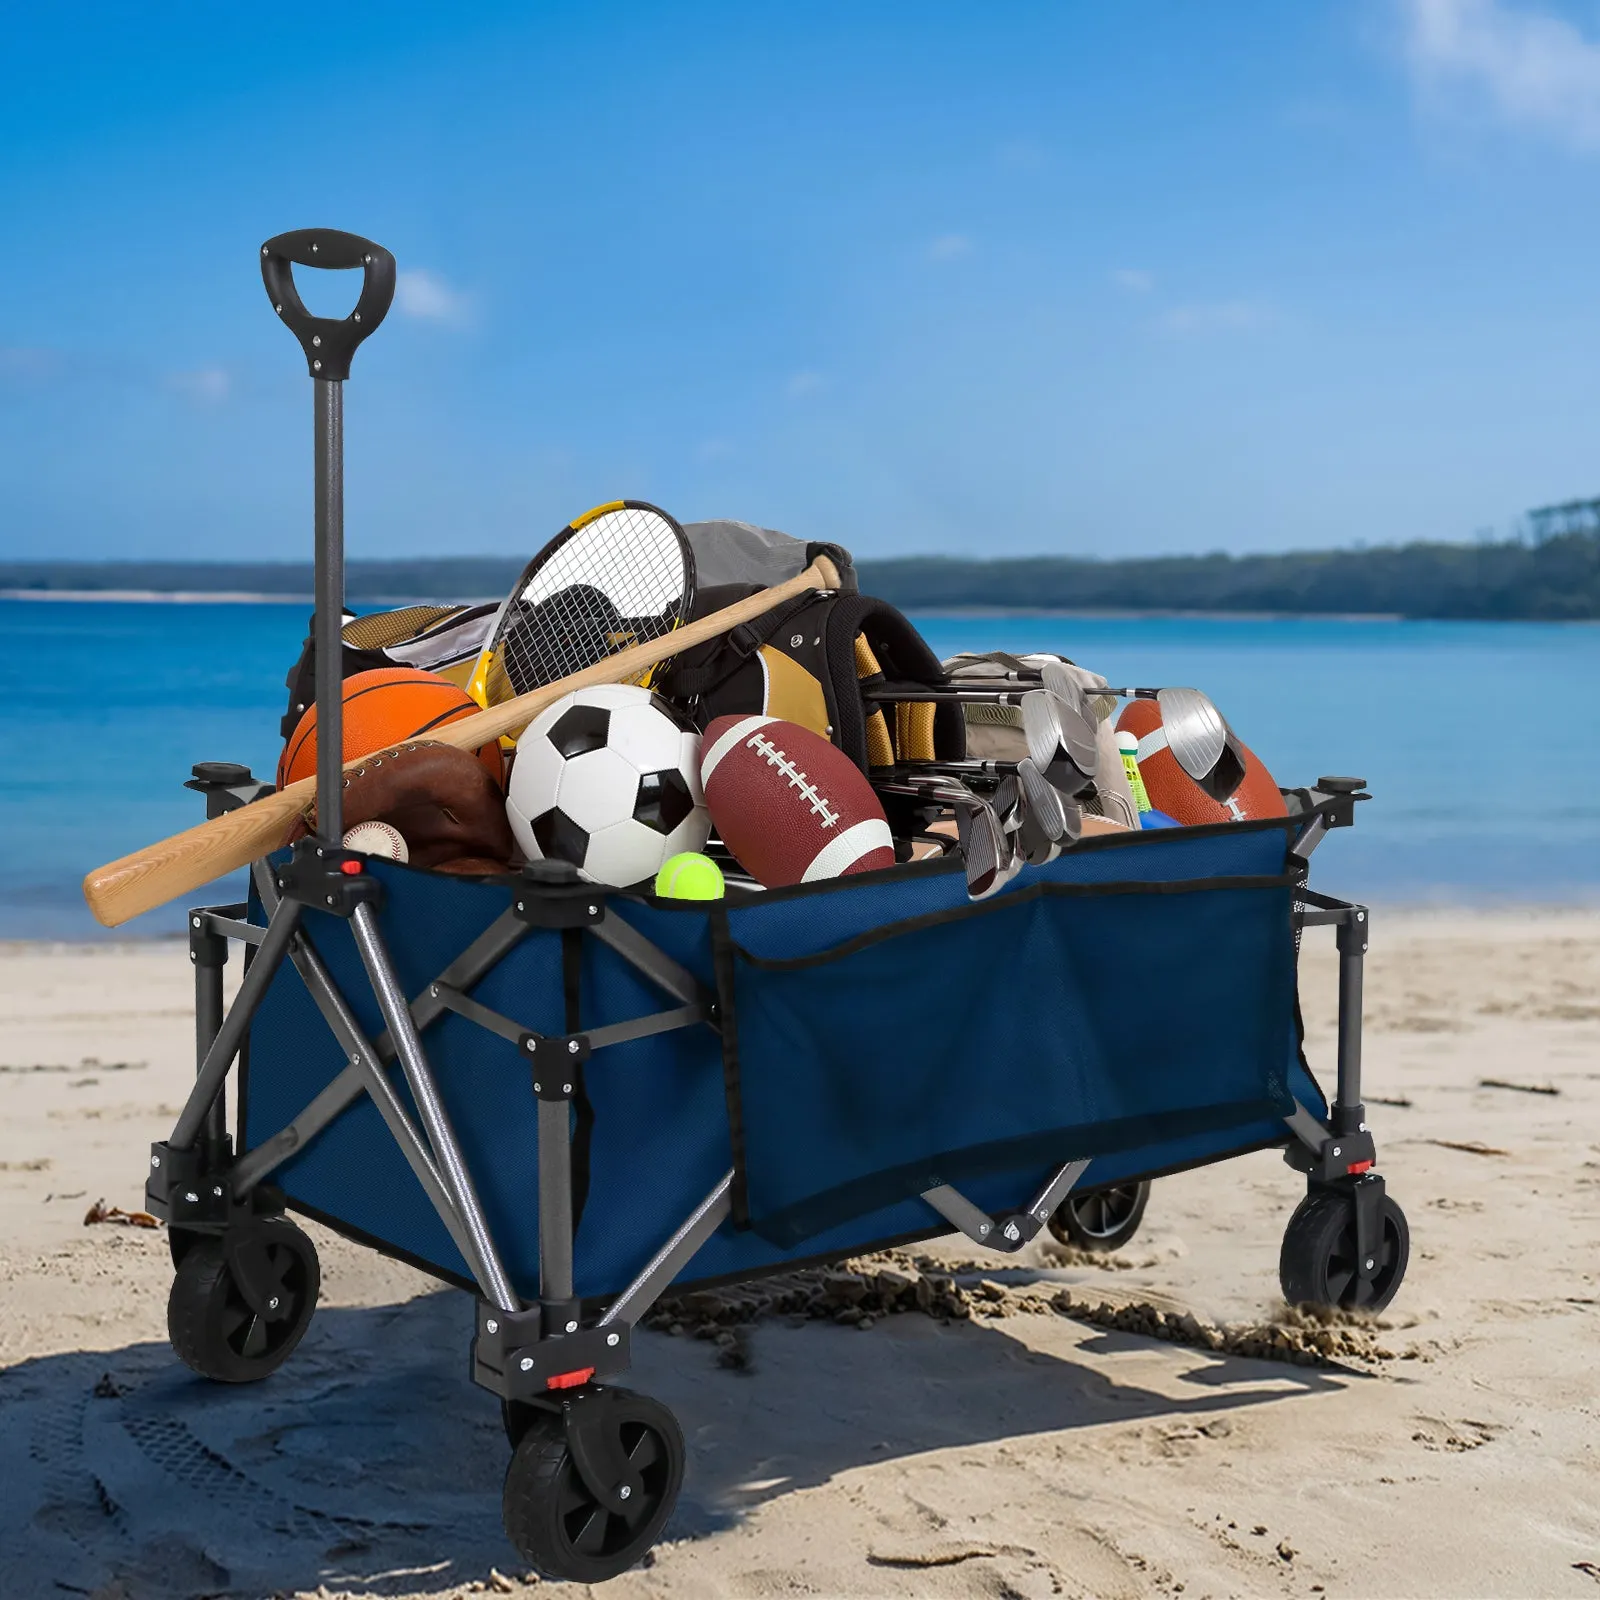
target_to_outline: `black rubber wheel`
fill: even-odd
[[[500,1403],[502,1425],[508,1442],[513,1450],[518,1446],[534,1420],[546,1408],[524,1402],[502,1399]]]
[[[553,1411],[529,1407],[518,1420],[526,1423],[505,1476],[502,1507],[505,1532],[518,1551],[544,1578],[592,1584],[616,1577],[639,1562],[661,1534],[676,1501],[682,1482],[685,1452],[681,1429],[669,1409],[649,1397],[613,1388],[609,1417],[619,1436],[616,1441],[643,1483],[636,1504],[620,1515],[602,1507],[580,1477],[568,1448],[562,1416]]]
[[[1354,1200],[1334,1190],[1309,1194],[1298,1207],[1285,1232],[1280,1257],[1280,1284],[1285,1300],[1292,1305],[1307,1304],[1331,1308],[1380,1310],[1391,1302],[1403,1279],[1409,1259],[1409,1228],[1401,1208],[1386,1194],[1380,1202],[1381,1231],[1372,1278],[1364,1280],[1359,1276],[1356,1252]]]
[[[174,1352],[195,1372],[219,1382],[242,1383],[257,1381],[275,1371],[297,1346],[312,1318],[320,1285],[320,1270],[313,1242],[302,1230],[283,1217],[269,1217],[252,1224],[251,1235],[256,1269],[271,1286],[271,1296],[280,1303],[259,1315],[249,1305],[229,1266],[227,1249],[221,1237],[195,1236],[188,1241],[178,1264],[168,1300],[168,1332]]]
[[[1094,1252],[1112,1252],[1130,1240],[1138,1230],[1148,1202],[1151,1186],[1149,1181],[1135,1181],[1069,1195],[1049,1218],[1048,1227],[1056,1239],[1063,1244]]]

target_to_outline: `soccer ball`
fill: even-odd
[[[699,776],[700,736],[693,726],[660,697],[634,685],[603,685],[572,692],[541,712],[520,737],[508,789],[507,810],[513,834],[528,859],[553,858],[569,861],[586,881],[625,888],[654,878],[667,859],[681,852],[703,850],[710,828]]]

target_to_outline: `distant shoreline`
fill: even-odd
[[[1409,619],[1397,612],[1355,612],[1220,610],[1122,607],[1090,608],[967,606],[909,607],[909,617],[988,618],[1029,617],[1092,620],[1130,620],[1182,619],[1220,621],[1321,621],[1355,623],[1387,623],[1408,621],[1542,621],[1547,619],[1503,618]],[[168,604],[258,604],[314,606],[314,595],[232,591],[80,590],[0,589],[0,600],[38,602]],[[439,603],[431,598],[405,595],[355,596],[351,598],[365,605],[386,606]],[[1595,625],[1596,619],[1556,620],[1557,625]],[[481,595],[460,603],[472,604],[495,598]]]
[[[855,568],[861,590],[915,615],[1157,618],[1522,621],[1600,621],[1600,531],[1599,527],[1534,539],[1468,544],[1428,543],[1231,556],[1226,554],[1117,557],[1038,555],[973,559],[949,556],[857,557]],[[315,586],[311,564],[303,561],[0,560],[0,596],[7,599],[311,606]],[[364,608],[422,603],[451,604],[470,596],[499,599],[522,570],[519,557],[480,554],[439,557],[355,557],[345,563],[345,591]]]
[[[1534,622],[1551,626],[1596,626],[1600,618],[1409,618],[1401,612],[1347,612],[1178,608],[1082,607],[951,605],[907,607],[906,614],[911,618],[994,619],[1029,617],[1108,621],[1191,620],[1224,622],[1285,621],[1357,623],[1433,622],[1500,623]],[[0,589],[0,601],[161,604],[257,604],[314,606],[314,595],[235,591],[86,590]],[[365,606],[386,607],[441,603],[431,596],[357,594],[349,598]],[[481,603],[497,597],[484,595],[467,598],[462,604]]]

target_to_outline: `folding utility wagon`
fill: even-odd
[[[190,914],[200,1068],[182,1116],[150,1156],[148,1204],[169,1226],[175,1273],[168,1324],[176,1351],[193,1369],[222,1382],[264,1378],[286,1359],[304,1333],[317,1301],[318,1260],[292,1209],[475,1294],[474,1378],[502,1400],[513,1452],[503,1497],[512,1542],[548,1576],[598,1581],[639,1560],[668,1521],[685,1465],[678,1424],[662,1405],[611,1383],[628,1366],[632,1328],[668,1286],[754,1276],[958,1230],[1001,1255],[1018,1251],[1086,1197],[1120,1195],[1161,1174],[1277,1144],[1308,1178],[1308,1194],[1290,1221],[1280,1257],[1289,1300],[1378,1307],[1395,1294],[1407,1262],[1407,1225],[1373,1169],[1374,1149],[1359,1091],[1364,909],[1305,886],[1308,859],[1326,831],[1353,821],[1358,780],[1288,792],[1289,818],[1086,839],[972,904],[955,858],[910,863],[886,871],[769,893],[733,888],[719,903],[596,889],[556,862],[488,881],[434,874],[351,856],[330,840],[311,839],[256,863],[249,902]],[[340,569],[336,464],[339,382],[361,333],[305,315],[285,295],[279,311],[300,336],[317,379],[319,723],[337,752]],[[1304,928],[1331,925],[1340,955],[1337,1091],[1331,1107],[1301,1049],[1296,954]],[[393,262],[367,242],[328,232],[286,235],[264,247],[270,285],[288,263],[365,266],[367,287],[356,315],[380,321],[383,262]],[[254,801],[265,789],[242,768],[210,763],[195,770],[212,815]],[[223,1009],[223,970],[233,943],[244,945],[245,976],[231,1009]],[[325,761],[323,817],[337,817],[339,769]],[[323,374],[318,353],[347,337],[341,370]],[[235,1126],[227,1128],[224,1081],[235,1075]]]

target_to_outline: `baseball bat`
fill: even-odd
[[[316,799],[316,779],[309,777],[285,786],[282,790],[95,869],[83,880],[83,893],[93,915],[103,926],[116,927],[280,847]],[[542,710],[573,690],[626,680],[663,661],[746,623],[805,591],[837,589],[840,574],[826,557],[819,556],[806,570],[786,582],[761,591],[704,618],[686,624],[666,636],[625,649],[563,679],[429,731],[429,739],[470,750],[522,729]]]

